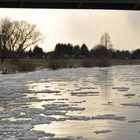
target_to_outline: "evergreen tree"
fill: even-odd
[[[37,45],[36,45],[33,50],[33,56],[36,58],[42,58],[44,54],[43,49],[41,48]]]
[[[88,47],[84,44],[82,44],[81,49],[81,54],[86,56],[87,58],[89,55],[89,51]]]

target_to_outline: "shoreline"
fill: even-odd
[[[48,59],[26,59],[14,60],[8,59],[10,60],[6,60],[4,63],[0,63],[0,71],[8,71],[8,72],[4,74],[7,74],[21,72],[25,72],[34,71],[38,69],[49,68],[47,69],[55,70],[63,68],[73,68],[84,67],[88,68],[95,67],[105,67],[121,65],[140,65],[140,59],[129,59],[125,60],[111,59]]]

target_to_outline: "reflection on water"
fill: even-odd
[[[139,90],[140,86],[140,66],[113,66],[115,67],[99,68],[87,68],[67,69],[63,69],[55,71],[44,70],[23,74],[18,74],[10,76],[0,76],[1,85],[0,86],[1,90],[0,109],[1,114],[0,117],[0,138],[7,138],[12,137],[18,138],[25,137],[28,139],[33,139],[29,136],[33,136],[37,139],[44,137],[51,137],[52,135],[45,133],[53,133],[57,139],[57,137],[65,137],[70,136],[81,139],[102,140],[112,140],[124,139],[131,140],[133,139],[138,140],[140,128],[138,121],[134,120],[140,120],[139,106],[131,106],[131,103],[140,103],[140,94]],[[10,124],[10,131],[7,135],[7,125]],[[16,126],[14,124],[21,124],[19,129],[17,125],[15,130],[11,129]],[[123,106],[122,103],[130,103],[130,106]],[[21,128],[24,133],[20,134]],[[129,122],[136,122],[135,124]],[[30,126],[26,127],[30,124]],[[35,131],[40,130],[42,131]]]
[[[100,75],[97,80],[99,81],[100,84],[101,82],[100,86],[102,95],[106,98],[109,98],[110,94],[110,85],[111,87],[113,83],[112,70],[108,68],[109,69],[105,69],[98,71],[100,72],[99,75]]]

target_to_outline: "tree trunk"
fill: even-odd
[[[1,63],[3,63],[5,61],[5,57],[3,55],[1,58]]]

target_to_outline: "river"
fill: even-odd
[[[94,68],[83,68],[61,69],[55,71],[46,69],[40,70],[34,72],[0,75],[0,140],[54,140],[114,140],[139,140],[140,134],[140,65],[127,65],[125,66],[116,66],[101,68],[96,67]]]

